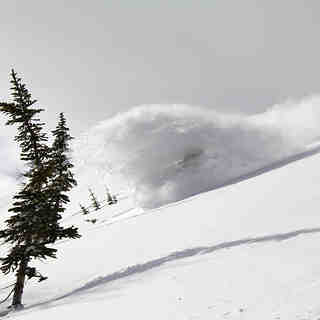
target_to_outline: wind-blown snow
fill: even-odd
[[[316,141],[320,134],[320,97],[314,96],[298,102],[289,101],[283,104],[274,106],[264,113],[251,116],[223,114],[206,109],[184,105],[147,105],[138,107],[102,122],[84,135],[75,145],[75,157],[86,169],[86,174],[94,172],[101,177],[111,173],[113,178],[126,184],[132,189],[139,206],[152,208],[209,190],[235,177],[252,171],[293,154],[304,150],[307,145]]]

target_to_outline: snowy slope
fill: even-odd
[[[156,209],[147,211],[129,210],[132,204],[127,198],[120,201],[119,206],[107,207],[94,214],[99,219],[96,225],[83,222],[84,217],[80,215],[69,218],[66,223],[80,224],[83,238],[58,244],[59,252],[58,259],[39,264],[40,270],[50,278],[41,284],[31,282],[26,285],[24,300],[26,307],[24,311],[8,314],[7,318],[28,320],[49,319],[149,319],[246,319],[250,320],[289,319],[303,319],[314,320],[320,318],[320,261],[319,254],[320,232],[320,155],[318,154],[265,173],[256,177]],[[2,276],[0,283],[1,288],[11,281]]]

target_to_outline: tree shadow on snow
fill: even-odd
[[[250,238],[246,238],[233,241],[225,242],[211,246],[204,246],[196,247],[174,252],[161,258],[155,259],[145,263],[134,265],[105,276],[98,277],[94,280],[90,281],[78,288],[56,298],[26,307],[25,310],[36,307],[40,307],[49,308],[51,303],[59,301],[74,295],[81,294],[88,290],[99,287],[108,283],[137,274],[142,273],[161,266],[169,262],[187,258],[197,255],[202,255],[209,254],[216,251],[235,247],[245,245],[273,241],[283,241],[305,234],[320,233],[320,228],[310,228],[308,229],[302,229],[290,232]]]

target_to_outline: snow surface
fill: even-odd
[[[58,245],[58,259],[38,264],[42,272],[49,276],[48,280],[39,284],[31,281],[26,286],[24,300],[26,306],[25,310],[7,315],[7,318],[28,320],[53,319],[154,319],[246,319],[251,320],[288,319],[318,319],[320,315],[320,303],[318,297],[320,289],[320,264],[319,253],[320,231],[320,172],[319,168],[320,158],[318,154],[247,180],[156,209],[147,211],[130,210],[130,201],[125,197],[116,205],[105,208],[89,215],[99,218],[97,224],[86,223],[81,215],[70,216],[66,222],[80,225],[83,236],[80,240],[64,241]],[[0,282],[1,288],[11,282],[3,276]]]
[[[283,319],[320,320],[320,263],[318,245],[320,238],[320,153],[320,118],[319,97],[313,97],[297,103],[291,102],[274,107],[265,113],[249,117],[225,115],[186,106],[168,106],[140,107],[102,123],[78,140],[73,148],[79,185],[71,194],[72,202],[63,220],[64,225],[77,225],[83,238],[76,240],[65,240],[57,243],[58,259],[34,263],[49,280],[40,283],[30,280],[26,285],[24,296],[25,310],[5,315],[10,301],[0,306],[0,313],[4,318],[29,320],[56,319],[137,319],[145,320],[182,319],[235,319],[257,320]],[[85,216],[79,212],[79,203],[88,206],[88,187],[92,188],[100,200],[106,198],[105,185],[117,194],[119,202],[109,207],[104,201],[102,209]],[[0,171],[8,187],[3,193],[13,193],[15,170],[13,166],[8,172]],[[6,194],[0,201],[4,213],[0,218],[3,223],[10,200]],[[14,277],[0,277],[0,289],[14,282]],[[1,300],[9,293],[7,289],[0,291]],[[97,219],[95,225],[84,220]]]

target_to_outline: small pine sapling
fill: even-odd
[[[108,205],[116,204],[117,203],[117,199],[115,195],[111,195],[110,191],[109,191],[108,187],[105,187],[107,196],[107,201]]]
[[[90,197],[92,204],[93,207],[96,211],[100,209],[101,207],[101,206],[98,200],[97,199],[97,198],[91,189],[89,188]]]
[[[89,214],[89,211],[86,207],[81,204],[79,204],[80,207],[83,215],[85,215]]]
[[[118,201],[116,195],[113,195],[112,198],[113,204],[116,204]]]
[[[84,221],[89,222],[95,224],[97,221],[97,219],[95,218],[93,219],[87,219]]]
[[[108,205],[112,205],[113,203],[113,198],[109,191],[110,190],[106,187],[105,186],[107,197],[107,201]]]

